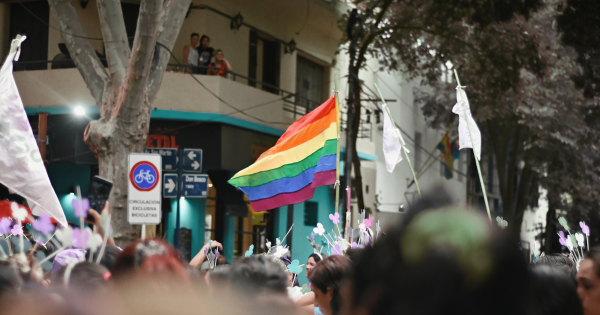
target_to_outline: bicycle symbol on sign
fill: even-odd
[[[143,183],[141,182],[145,181],[150,184],[152,184],[154,183],[156,179],[155,178],[151,173],[150,175],[150,170],[140,170],[140,172],[134,177],[134,181],[138,184]]]

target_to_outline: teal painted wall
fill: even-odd
[[[235,228],[235,221],[236,217],[230,216],[225,216],[224,224],[223,229],[223,239],[224,237],[223,244],[225,257],[227,262],[233,263],[234,259],[235,235],[234,236]]]
[[[80,185],[83,197],[87,194],[88,187],[91,179],[91,166],[67,163],[53,163],[48,165],[47,170],[51,183],[66,215],[67,221],[72,222],[77,224],[79,221],[74,215],[72,204],[72,200],[76,198],[76,195],[70,195],[70,187]]]
[[[273,210],[275,215],[274,222],[274,238],[280,238],[280,239],[284,237],[287,231],[287,206],[286,206]],[[269,240],[274,244],[275,244],[275,240]]]
[[[304,203],[294,205],[294,227],[292,233],[292,259],[298,259],[301,264],[306,264],[309,255],[313,253],[313,249],[307,238],[313,231],[314,226],[308,226],[304,225]],[[329,218],[329,214],[334,213],[334,196],[330,191],[330,186],[322,186],[317,188],[313,197],[308,201],[318,202],[318,220],[330,234],[333,234],[334,225]],[[305,268],[299,278],[300,284],[309,283],[306,277]],[[326,238],[317,235],[315,240],[319,243]],[[328,254],[326,246],[322,252]]]
[[[180,228],[187,228],[192,230],[192,240],[191,257],[193,258],[200,250],[204,244],[205,222],[206,199],[196,198],[184,198],[180,200]],[[171,211],[168,216],[168,226],[167,239],[170,244],[174,244],[174,235],[176,220],[177,206],[176,199],[171,199]]]

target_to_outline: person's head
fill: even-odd
[[[82,290],[87,291],[95,291],[105,289],[110,277],[110,273],[107,268],[100,264],[97,264],[93,262],[82,261],[80,262],[73,262],[74,265],[70,266],[63,266],[57,273],[52,282],[52,286],[63,286],[70,289],[80,291]]]
[[[557,315],[568,314],[579,315],[583,314],[582,306],[576,291],[576,286],[565,269],[560,267],[542,264],[535,264],[530,266],[531,285],[530,290],[531,295],[529,300],[531,307],[530,313],[541,315]]]
[[[229,277],[229,282],[232,288],[241,290],[246,293],[257,295],[264,293],[269,294],[276,293],[287,294],[287,273],[281,263],[268,256],[258,255],[245,258],[233,264],[230,270]]]
[[[454,313],[465,315],[526,314],[528,286],[527,266],[516,242],[489,221],[483,213],[452,206],[453,197],[443,189],[435,189],[422,196],[397,223],[390,225],[385,237],[362,249],[355,259],[351,285],[343,306],[343,311],[348,314],[369,314],[386,315],[391,314],[424,315],[443,314],[450,310]]]
[[[309,277],[315,297],[315,307],[319,307],[321,311],[324,315],[336,315],[339,313],[341,304],[341,292],[343,284],[350,278],[352,267],[352,263],[348,257],[339,255],[333,255],[324,259],[315,266],[312,270]]]
[[[199,43],[199,34],[197,33],[192,33],[190,37],[190,45],[193,47],[197,47]]]
[[[219,49],[215,51],[215,59],[217,62],[221,62],[224,58],[224,55],[221,49]]]
[[[151,276],[156,277],[164,277],[171,281],[189,283],[189,277],[184,266],[179,259],[178,251],[166,243],[161,240],[155,239],[147,239],[143,241],[139,240],[131,244],[118,254],[112,270],[113,276],[116,280],[127,277],[136,276],[147,277]]]
[[[218,265],[207,272],[205,276],[206,281],[207,285],[212,286],[221,286],[227,283],[229,276],[231,268],[231,264],[226,264],[222,265]]]
[[[0,297],[6,293],[14,292],[16,293],[21,285],[22,284],[22,280],[17,272],[7,264],[3,263],[0,263]]]
[[[540,257],[536,260],[536,264],[554,266],[563,270],[568,273],[570,273],[573,262],[569,257],[563,254],[559,253],[553,253],[555,254],[545,255]]]
[[[121,251],[115,246],[107,245],[104,252],[101,261],[100,259],[100,264],[107,268],[110,272],[112,270],[117,256]],[[96,261],[99,254],[99,250],[93,253],[92,261]],[[89,259],[89,251],[85,256],[86,260]]]
[[[203,48],[208,48],[210,44],[210,38],[206,35],[202,35],[202,37],[200,39],[200,46]]]
[[[317,253],[312,253],[314,254],[309,255],[306,265],[306,276],[309,277],[310,277],[311,271],[316,265],[319,262],[323,259],[322,255]]]
[[[596,315],[600,314],[600,247],[594,247],[589,250],[585,259],[580,263],[577,278],[578,285],[577,290],[582,303],[585,315]]]

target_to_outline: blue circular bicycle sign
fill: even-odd
[[[157,168],[151,163],[147,161],[140,161],[133,166],[131,170],[129,175],[131,183],[137,190],[142,191],[149,191],[155,188],[159,181],[158,176],[159,173]]]

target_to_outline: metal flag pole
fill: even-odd
[[[491,214],[489,206],[488,201],[487,195],[480,167],[478,157],[473,147],[474,145],[473,137],[472,135],[471,128],[467,114],[466,108],[464,104],[464,100],[463,99],[461,106],[463,109],[471,141],[472,150],[474,155],[481,186],[484,197],[484,199],[489,220],[492,222]],[[456,69],[454,69],[454,72],[459,90],[461,85],[459,79]]]
[[[420,186],[419,186],[417,178],[415,174],[414,169],[410,160],[408,152],[406,148],[405,142],[402,136],[401,132],[397,132],[398,138],[400,142],[412,174],[414,181],[416,185],[419,196],[421,196]],[[382,107],[386,110],[387,114],[391,121],[395,129],[397,127],[392,117],[388,107],[385,102],[385,100],[380,90],[377,85],[378,84],[374,84],[375,87],[382,101],[383,106]],[[415,148],[416,151],[419,148]]]
[[[334,79],[335,93],[336,117],[337,127],[336,125],[337,131],[337,136],[336,171],[335,194],[335,213],[339,213],[339,195],[340,179],[339,181],[340,173],[339,169],[340,159],[340,144],[341,140],[340,133],[340,114],[339,103],[338,98],[339,100],[338,85],[338,77],[337,72],[335,72]],[[336,233],[341,234],[340,231],[337,231],[338,228],[336,224],[335,230],[336,228]]]

